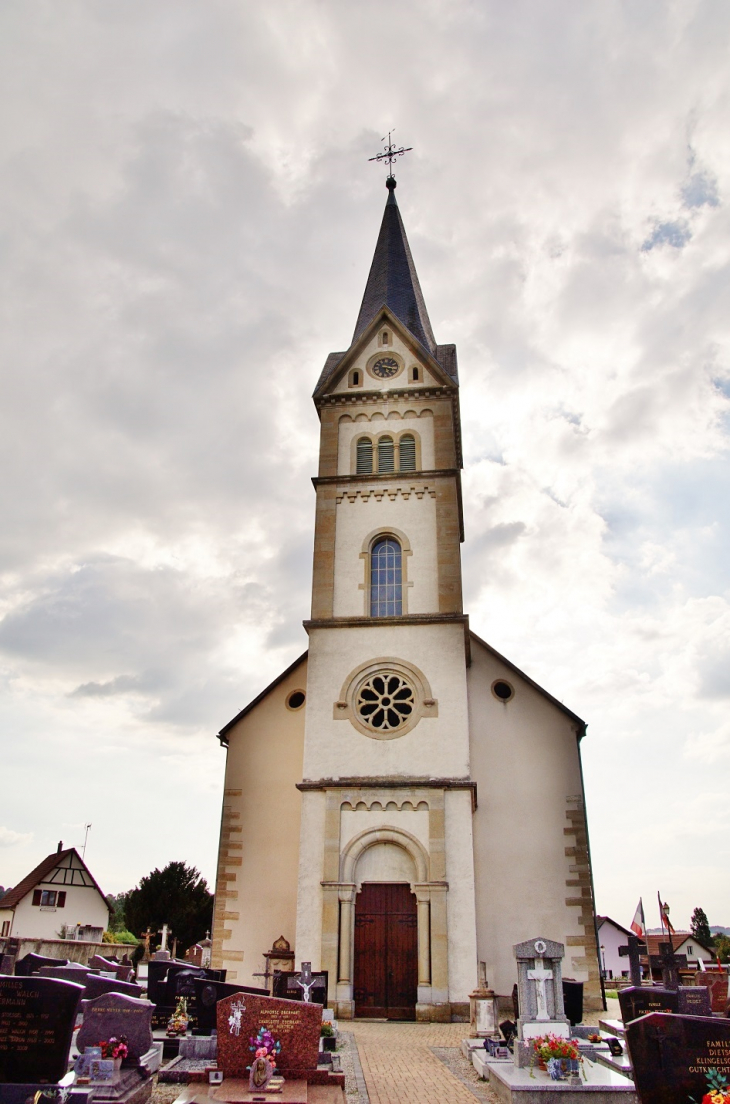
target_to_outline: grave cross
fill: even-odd
[[[670,942],[659,943],[659,954],[650,956],[650,965],[652,969],[661,968],[663,985],[669,990],[679,990],[679,968],[687,968],[687,956],[684,954],[676,955]]]
[[[642,983],[642,972],[640,960],[640,955],[646,952],[646,945],[634,934],[629,934],[627,945],[619,946],[618,951],[620,956],[629,958],[630,972],[632,985],[636,987],[641,987]]]
[[[140,938],[144,939],[144,955],[146,961],[150,956],[150,940],[153,934],[155,934],[148,925],[145,932],[141,933]]]
[[[167,923],[164,923],[162,927],[158,932],[162,937],[162,942],[160,948],[163,951],[167,951],[167,941],[169,933],[169,929]]]
[[[311,973],[311,962],[302,962],[299,979],[296,980],[296,984],[303,990],[303,1002],[311,1003],[311,990],[315,984],[316,980]]]
[[[543,957],[536,957],[535,962],[535,968],[527,971],[527,978],[534,981],[535,985],[537,1004],[537,1010],[536,1021],[547,1021],[549,1020],[545,982],[553,979],[553,971],[545,969]]]

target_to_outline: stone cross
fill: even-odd
[[[311,1002],[311,990],[315,984],[316,980],[312,975],[311,970],[311,962],[301,962],[300,976],[296,983],[303,990],[303,1000],[308,1003]]]
[[[153,934],[155,934],[148,925],[145,932],[141,933],[140,938],[144,939],[144,957],[146,961],[150,956],[150,940]]]
[[[650,955],[650,965],[652,969],[661,967],[663,984],[669,990],[679,990],[679,967],[687,968],[687,956],[683,954],[679,955],[675,954],[671,942],[659,944],[659,955]]]
[[[167,952],[167,942],[169,931],[167,923],[164,923],[158,934],[162,935],[162,941],[160,949]]]
[[[535,968],[527,971],[527,978],[535,982],[537,1006],[537,1021],[545,1021],[549,1020],[545,982],[553,979],[553,974],[552,970],[546,970],[544,966],[544,959],[541,957],[536,957],[535,962]]]
[[[632,985],[636,987],[641,987],[642,983],[642,973],[640,959],[640,954],[646,952],[646,945],[634,934],[629,934],[627,945],[619,946],[618,951],[620,956],[629,958],[630,970]]]

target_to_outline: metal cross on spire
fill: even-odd
[[[388,131],[387,143],[384,147],[384,151],[372,158],[367,159],[370,162],[384,162],[388,167],[388,180],[393,179],[392,166],[400,156],[412,150],[412,147],[403,147],[397,148],[392,141],[392,135],[393,131]],[[385,144],[386,140],[384,136],[382,140]]]

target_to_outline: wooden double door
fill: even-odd
[[[354,958],[354,996],[356,1017],[415,1020],[418,974],[418,943],[416,898],[408,884],[392,883],[364,883],[355,901]]]

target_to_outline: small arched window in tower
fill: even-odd
[[[389,345],[389,334],[387,330],[382,331],[381,341],[382,345]]]
[[[369,438],[363,437],[357,441],[356,450],[356,474],[370,474],[373,470],[373,443]]]
[[[399,471],[416,471],[416,445],[414,436],[410,434],[404,434],[399,441]]]
[[[370,585],[370,613],[373,617],[396,616],[402,615],[402,552],[399,542],[390,536],[379,541],[372,547],[371,558]]]
[[[395,470],[394,465],[394,442],[392,437],[388,436],[379,437],[378,444],[378,472],[392,472]]]
[[[420,371],[418,366],[413,366],[411,369],[411,382],[420,382]]]
[[[352,376],[352,382],[353,386],[357,386],[358,385],[360,380],[359,377],[359,372],[355,371]]]

